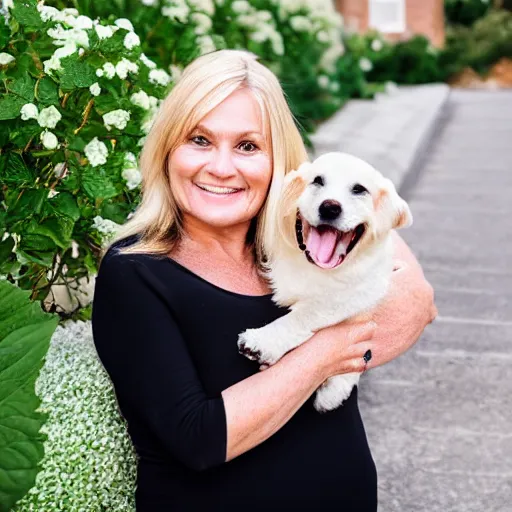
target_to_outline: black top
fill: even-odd
[[[277,307],[269,296],[247,296],[227,291],[206,281],[170,258],[144,254],[128,255],[116,254],[116,248],[134,241],[131,236],[110,248],[101,263],[96,282],[92,319],[93,337],[98,354],[114,385],[117,399],[139,458],[136,498],[137,512],[228,511],[271,510],[336,510],[346,512],[375,512],[377,508],[377,486],[375,465],[371,456],[357,404],[357,387],[343,406],[332,412],[321,414],[314,410],[311,397],[280,430],[265,442],[229,462],[225,463],[227,439],[225,411],[221,391],[258,372],[258,365],[238,354],[237,337],[241,331],[262,326],[285,314],[287,310]]]

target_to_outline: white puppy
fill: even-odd
[[[286,176],[280,204],[276,217],[276,238],[269,248],[269,277],[274,293],[274,301],[281,306],[290,307],[290,313],[259,329],[250,329],[240,334],[238,344],[241,353],[263,364],[272,365],[285,354],[310,338],[316,331],[360,314],[374,307],[386,294],[392,271],[392,229],[410,226],[413,218],[407,204],[397,193],[393,184],[370,165],[357,157],[343,153],[328,153],[290,173]],[[314,404],[316,409],[321,412],[334,409],[350,396],[353,386],[358,384],[360,373],[348,373],[330,378],[317,391]]]

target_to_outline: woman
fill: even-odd
[[[420,266],[397,234],[396,270],[389,296],[367,323],[348,323],[322,330],[264,372],[237,352],[237,335],[248,328],[261,326],[287,313],[273,304],[268,286],[261,274],[265,242],[272,239],[272,220],[283,176],[308,158],[276,77],[247,52],[224,50],[201,57],[190,65],[163,104],[140,157],[143,180],[141,205],[103,257],[97,277],[92,319],[94,340],[100,358],[111,378],[139,460],[136,499],[138,512],[201,510],[311,510],[376,511],[376,473],[357,406],[357,388],[342,407],[322,416],[314,410],[310,397],[329,376],[383,364],[408,349],[435,315],[431,287],[425,282]],[[363,357],[370,349],[373,356],[368,365]]]

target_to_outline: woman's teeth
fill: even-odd
[[[217,194],[231,194],[239,191],[241,189],[225,187],[221,187],[205,185],[201,184],[202,185],[196,184],[198,187],[206,191]]]

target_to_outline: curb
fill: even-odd
[[[450,92],[450,87],[445,84],[427,84],[427,85],[399,87],[384,94],[377,94],[374,100],[351,100],[339,111],[321,125],[311,137],[315,149],[310,152],[310,157],[314,158],[324,153],[334,151],[343,151],[359,157],[370,163],[392,181],[399,190],[410,188],[409,175],[417,175],[415,171],[427,149],[441,121]]]

